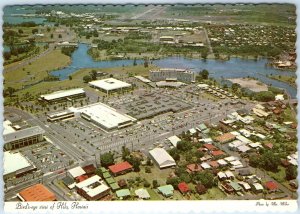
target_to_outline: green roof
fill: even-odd
[[[122,197],[130,196],[131,194],[129,190],[130,189],[122,189],[117,191],[116,190],[117,197],[121,198]]]
[[[111,176],[109,172],[107,172],[103,173],[103,175],[104,179],[112,177]]]
[[[243,189],[242,188],[238,183],[234,182],[230,182],[230,184],[235,191],[239,191]]]
[[[109,185],[113,191],[121,188],[119,186],[117,183],[113,183],[109,184]]]
[[[114,178],[110,177],[105,179],[108,184],[115,183],[115,182]]]
[[[75,182],[74,179],[70,178],[72,177],[67,176],[66,177],[62,179],[63,183],[67,186],[68,186],[74,183]]]
[[[210,129],[206,129],[202,131],[202,133],[207,134],[210,132]]]
[[[164,185],[166,186],[162,186],[158,187],[158,189],[163,195],[169,197],[167,196],[172,196],[173,194],[174,189],[172,185]]]
[[[207,126],[203,123],[202,123],[198,126],[201,131],[205,130],[206,128],[207,130]]]
[[[102,173],[108,172],[108,170],[106,168],[102,167],[100,169]]]

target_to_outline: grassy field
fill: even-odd
[[[269,175],[277,181],[281,183],[285,181],[286,180],[285,177],[286,176],[285,172],[285,168],[281,166],[279,166],[279,171],[275,173],[270,171],[267,171],[268,176]]]
[[[70,62],[70,57],[66,56],[67,55],[62,54],[60,50],[55,50],[38,59],[31,64],[29,64],[21,68],[11,71],[4,73],[4,78],[5,82],[4,86],[5,88],[9,86],[17,89],[21,89],[23,85],[28,85],[39,81],[44,79],[44,78],[48,76],[47,72],[67,66]]]
[[[290,85],[294,87],[297,87],[296,83],[296,79],[297,77],[292,76],[276,75],[271,75],[273,76],[268,76],[269,78],[277,80],[283,82],[288,83]]]

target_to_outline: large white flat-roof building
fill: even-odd
[[[11,121],[7,120],[6,120],[4,121],[3,122],[3,126],[4,130],[3,131],[3,135],[4,135],[15,132],[16,131],[12,126],[12,125]]]
[[[132,85],[128,83],[112,78],[109,78],[105,79],[97,80],[89,82],[89,84],[90,86],[101,90],[107,93],[107,94],[112,91],[121,90],[125,88],[130,88]]]
[[[173,166],[176,166],[176,163],[174,159],[167,153],[165,149],[161,148],[154,148],[153,150],[149,151],[150,155],[159,167],[160,169]]]
[[[40,100],[50,102],[56,102],[68,99],[83,97],[85,96],[85,90],[84,92],[83,88],[74,88],[76,89],[65,90],[57,91],[50,94],[42,95],[40,95]]]
[[[186,83],[190,83],[195,81],[195,73],[192,71],[188,69],[167,68],[160,68],[162,69],[154,70],[150,70],[149,73],[149,79],[156,82],[160,81],[171,80],[169,79],[180,81]]]
[[[88,200],[97,200],[109,194],[110,190],[110,189],[98,175],[95,175],[81,182],[76,184],[76,188],[78,193]]]
[[[4,166],[4,171],[3,176],[5,181],[6,180],[9,178],[18,177],[22,176],[22,175],[30,172],[36,170],[36,167],[32,164],[29,161],[29,160],[24,157],[21,153],[17,152],[6,151],[5,153],[4,151],[4,161],[3,168]]]
[[[45,132],[41,127],[37,126],[33,127],[32,127],[13,132],[6,134],[3,135],[4,143],[4,149],[7,150],[12,150],[20,148],[26,146],[34,144],[40,142],[44,139],[43,136],[43,135]]]
[[[94,123],[104,129],[108,131],[115,129],[121,128],[132,125],[136,120],[136,119],[130,116],[117,111],[117,110],[106,105],[102,103],[97,103],[83,107],[77,108],[70,108],[70,110],[74,111],[77,116],[79,112],[81,117],[85,119]]]

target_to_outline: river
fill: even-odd
[[[267,74],[292,76],[296,76],[296,72],[279,70],[266,66],[267,59],[253,60],[237,58],[232,58],[227,61],[223,61],[211,59],[204,60],[200,59],[190,59],[182,57],[167,57],[159,60],[155,60],[151,63],[160,67],[185,68],[190,68],[196,73],[204,69],[207,69],[212,77],[219,81],[230,78],[237,78],[250,76],[256,78],[262,82],[280,88],[286,89],[293,98],[296,98],[297,89],[285,83],[265,77]],[[79,69],[88,68],[107,68],[133,65],[133,60],[126,60],[128,59],[120,60],[98,61],[93,60],[87,53],[89,47],[85,44],[79,44],[79,45],[72,55],[72,61],[70,65],[65,68],[51,72],[54,76],[59,76],[61,80],[67,79],[69,75],[75,72]],[[144,60],[136,60],[137,64],[142,64]]]

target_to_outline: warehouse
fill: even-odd
[[[108,106],[102,103],[97,103],[83,107],[77,108],[70,108],[70,110],[75,111],[75,116],[79,114],[81,117],[97,125],[107,131],[111,131],[111,130],[123,128],[132,125],[136,120],[136,119],[132,117],[122,113],[118,112],[115,109]]]
[[[3,136],[4,140],[4,149],[7,150],[12,150],[24,147],[24,146],[28,146],[42,141],[44,140],[43,135],[45,132],[41,127],[37,126],[33,127],[32,127],[25,129],[6,134]]]
[[[165,149],[161,148],[156,148],[150,151],[149,152],[151,157],[159,167],[160,169],[169,167],[174,166],[176,166],[176,163],[174,159],[167,153]]]
[[[132,85],[128,83],[112,78],[107,78],[109,79],[105,79],[93,81],[89,82],[89,85],[94,88],[98,89],[108,94],[109,92],[120,91],[118,90],[122,91],[125,89],[131,88]]]
[[[195,82],[195,74],[191,70],[185,69],[167,68],[161,68],[163,69],[155,70],[150,70],[149,73],[149,79],[156,82],[161,81],[171,80],[185,82],[183,83],[188,83]]]
[[[4,180],[6,180],[10,178],[17,178],[22,176],[27,173],[29,173],[36,170],[36,167],[32,164],[30,163],[28,159],[24,157],[21,153],[18,152],[14,153],[10,151],[6,151],[5,153],[4,151],[4,169],[3,176]]]
[[[41,101],[45,101],[49,103],[53,103],[61,101],[65,101],[73,99],[85,97],[85,91],[81,88],[75,88],[77,89],[73,89],[67,90],[57,91],[53,93],[44,95],[41,95],[39,100]]]

